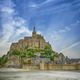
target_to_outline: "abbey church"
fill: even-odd
[[[28,37],[24,37],[24,39],[20,39],[17,43],[12,43],[11,48],[10,46],[10,50],[15,50],[16,49],[20,50],[28,48],[29,49],[39,49],[43,50],[47,44],[48,45],[50,46],[49,42],[46,42],[44,38],[41,34],[37,34],[36,29],[35,31],[35,26],[33,29],[32,36]]]

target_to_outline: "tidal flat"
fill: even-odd
[[[80,72],[76,71],[26,71],[18,69],[0,69],[0,80],[80,80]]]

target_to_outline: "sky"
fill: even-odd
[[[0,56],[1,56],[8,53],[6,52],[9,51],[9,50],[11,43],[16,42],[20,39],[23,39],[25,35],[26,36],[31,36],[33,27],[35,26],[37,32],[42,34],[46,40],[47,41],[50,43],[54,51],[58,52],[60,53],[61,51],[64,55],[69,57],[70,58],[80,58],[80,0],[0,0]]]

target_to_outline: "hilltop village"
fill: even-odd
[[[7,54],[8,55],[4,55],[0,60],[0,67],[6,67],[10,68],[8,67],[15,68],[23,68],[29,70],[35,70],[39,69],[37,70],[43,69],[41,70],[56,69],[61,69],[59,70],[64,69],[80,69],[80,60],[76,59],[78,60],[74,60],[67,58],[69,57],[65,57],[62,53],[58,53],[53,50],[49,42],[46,42],[46,41],[42,35],[41,34],[37,34],[35,27],[33,29],[32,36],[26,37],[23,38],[25,39],[20,39],[18,42],[14,43],[11,44],[10,49]]]

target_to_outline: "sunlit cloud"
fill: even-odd
[[[9,4],[10,5],[9,7],[6,1],[5,4],[4,3],[2,7],[1,8],[2,17],[1,15],[2,21],[2,30],[3,28],[2,37],[0,39],[0,55],[4,54],[5,53],[6,54],[9,49],[10,44],[14,41],[16,41],[23,37],[25,35],[25,36],[30,35],[31,35],[31,33],[32,31],[28,29],[29,28],[25,26],[27,26],[26,22],[27,23],[24,19],[18,16],[14,16],[16,15],[15,12],[16,14],[14,7]],[[9,3],[13,4],[11,0],[9,0],[10,2]],[[21,36],[21,34],[25,34],[24,35]]]

